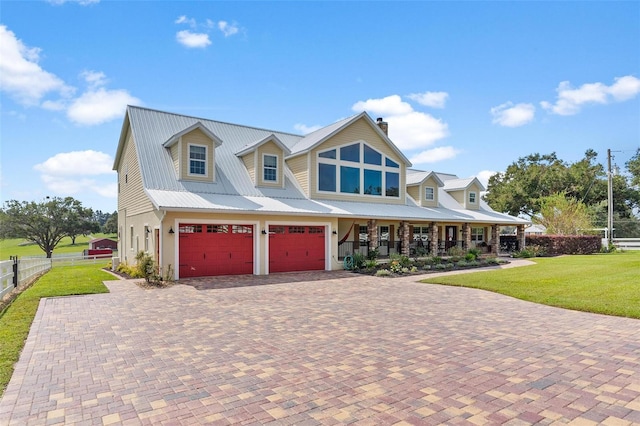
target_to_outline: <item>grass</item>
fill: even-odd
[[[6,239],[0,241],[0,260],[8,260],[10,256],[15,255],[19,257],[28,256],[44,256],[45,252],[41,250],[38,246],[23,239]],[[107,234],[97,233],[90,236],[78,236],[76,239],[76,244],[72,246],[70,237],[64,237],[54,250],[54,254],[80,253],[84,250],[89,248],[89,240],[96,238],[110,238],[118,240],[114,234]]]
[[[421,282],[483,289],[537,303],[574,310],[640,319],[640,250],[621,253],[590,255],[579,255],[548,258],[529,259],[537,263],[530,266],[471,274],[444,276],[426,279]]]
[[[74,295],[101,293],[109,292],[101,281],[113,279],[111,275],[101,269],[101,265],[89,265],[58,267],[54,268],[37,280],[33,285],[18,296],[13,302],[0,316],[0,397],[3,393],[13,373],[14,365],[18,359],[25,342],[41,298]]]

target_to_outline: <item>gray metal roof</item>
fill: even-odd
[[[479,211],[465,210],[444,190],[439,190],[440,205],[436,208],[419,207],[409,196],[405,205],[392,204],[308,199],[300,188],[290,170],[284,169],[284,188],[264,188],[255,186],[237,153],[247,151],[274,136],[288,150],[308,149],[362,115],[353,116],[312,133],[305,137],[288,133],[233,124],[136,107],[128,106],[115,164],[120,161],[124,131],[128,119],[134,139],[145,191],[156,208],[169,210],[247,213],[276,213],[332,216],[337,217],[368,217],[406,220],[488,222],[511,224],[529,222],[510,216],[494,212],[484,203]],[[162,145],[192,126],[201,126],[221,142],[216,148],[216,173],[215,182],[180,181],[177,177],[169,150]],[[434,174],[437,178],[458,179],[454,175]],[[409,170],[408,177],[414,174],[431,173]]]

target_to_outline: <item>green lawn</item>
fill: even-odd
[[[13,366],[17,362],[38,307],[41,298],[84,294],[103,293],[109,292],[101,281],[113,279],[111,275],[101,269],[103,265],[91,265],[55,267],[43,276],[31,287],[18,296],[10,306],[0,316],[0,397],[4,391],[13,373]]]
[[[517,268],[458,275],[443,276],[426,279],[421,282],[484,289],[521,299],[547,305],[582,311],[634,318],[640,318],[640,251],[630,251],[622,253],[566,256],[561,257],[529,259],[537,264]]]
[[[39,255],[43,256],[46,254],[36,245],[28,242],[22,239],[6,239],[0,241],[0,260],[8,260],[10,256],[15,255],[19,257],[26,256],[35,256]],[[84,250],[89,248],[89,240],[96,238],[111,238],[117,240],[117,236],[113,234],[109,234],[95,233],[91,237],[79,236],[76,239],[76,244],[72,246],[70,237],[64,237],[54,250],[54,254],[80,253]]]

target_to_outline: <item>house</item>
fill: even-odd
[[[342,269],[344,255],[377,249],[382,257],[394,252],[408,255],[418,250],[430,254],[441,254],[451,247],[469,248],[480,245],[495,253],[499,247],[499,226],[516,226],[522,238],[527,221],[494,211],[479,197],[484,187],[476,178],[460,179],[454,175],[412,169],[410,162],[387,136],[388,124],[381,119],[373,121],[366,112],[346,118],[304,136],[129,106],[125,115],[114,164],[118,177],[118,227],[120,260],[134,264],[138,251],[148,252],[165,271],[172,270],[176,278],[234,274],[264,274],[287,271]]]

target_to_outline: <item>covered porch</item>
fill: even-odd
[[[501,250],[500,223],[487,223],[426,222],[401,220],[397,221],[374,219],[340,219],[338,223],[338,258],[342,260],[345,256],[359,253],[368,257],[370,253],[377,252],[376,258],[386,258],[393,254],[398,254],[408,256],[444,256],[448,254],[455,248],[464,251],[474,248],[478,248],[484,253],[499,254]],[[524,225],[516,225],[516,245],[510,245],[512,251],[524,246]]]

